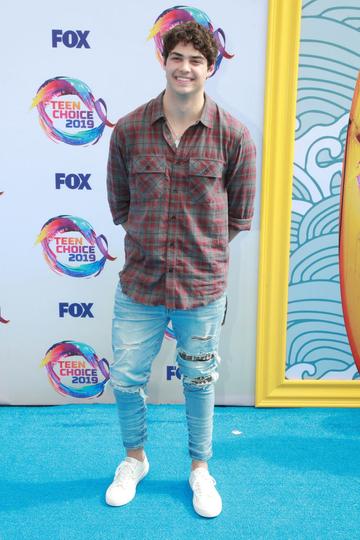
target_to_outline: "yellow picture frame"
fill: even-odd
[[[296,109],[301,13],[302,0],[269,0],[266,78],[262,180],[258,298],[256,377],[256,407],[360,407],[360,381],[312,380],[285,380],[285,366],[286,352],[290,237]]]

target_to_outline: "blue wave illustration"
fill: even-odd
[[[297,110],[298,129],[296,134],[299,138],[310,129],[317,125],[329,125],[333,123],[341,116],[349,112],[353,95],[354,85],[360,66],[360,58],[359,49],[356,45],[359,41],[359,10],[354,0],[352,6],[347,6],[345,10],[340,1],[321,0],[310,2],[304,0],[302,13],[298,89]]]
[[[299,65],[292,213],[291,229],[286,374],[287,379],[314,379],[351,380],[360,378],[353,359],[346,334],[340,297],[338,252],[341,173],[349,114],[357,75],[360,68],[360,7],[355,0],[350,0],[350,5],[344,6],[340,0],[303,0]]]

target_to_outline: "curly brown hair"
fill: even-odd
[[[163,39],[163,56],[165,64],[171,51],[175,48],[178,43],[192,44],[195,49],[197,50],[207,59],[208,67],[213,66],[218,54],[218,46],[211,32],[201,25],[193,21],[189,21],[189,22],[178,24],[164,34]]]

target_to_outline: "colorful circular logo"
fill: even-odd
[[[169,323],[165,330],[165,338],[171,340],[176,340],[176,338],[174,330],[173,330],[171,322],[169,322]]]
[[[51,140],[72,145],[84,145],[95,144],[100,138],[106,126],[111,127],[115,125],[107,120],[107,108],[103,99],[95,99],[90,89],[84,82],[77,79],[66,77],[55,77],[44,82],[40,87],[32,103],[31,108],[36,106],[39,114],[40,125]]]
[[[41,243],[45,259],[50,268],[57,273],[74,277],[86,277],[97,276],[102,271],[107,260],[113,261],[117,258],[109,255],[108,250],[108,242],[104,235],[97,236],[91,225],[85,219],[78,217],[66,215],[62,215],[49,219],[45,224],[36,240],[36,244]]]
[[[73,341],[62,341],[50,347],[40,365],[46,368],[49,381],[56,391],[65,396],[69,396],[77,398],[86,398],[99,397],[103,392],[106,384],[109,379],[109,365],[106,359],[99,360],[94,350],[88,345],[84,343]]]
[[[170,29],[179,24],[191,21],[195,21],[208,29],[213,35],[218,47],[218,55],[215,64],[213,75],[219,68],[223,58],[231,59],[234,55],[229,54],[225,49],[225,45],[226,41],[224,31],[220,28],[214,31],[214,28],[207,14],[201,10],[197,8],[185,6],[175,6],[162,12],[155,22],[149,33],[148,40],[153,38],[155,43],[157,57],[161,63],[162,61],[163,47],[163,41],[162,36]]]

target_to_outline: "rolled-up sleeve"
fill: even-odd
[[[124,158],[125,150],[124,139],[120,130],[119,125],[117,125],[114,130],[110,139],[109,152],[107,167],[107,191],[108,201],[113,219],[115,225],[127,222],[130,197],[128,178],[128,172]]]
[[[249,230],[254,212],[254,204],[256,181],[256,149],[253,141],[247,128],[243,125],[243,129],[233,152],[226,177],[228,198],[228,210],[229,228],[238,231]]]

